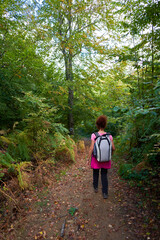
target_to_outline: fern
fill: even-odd
[[[19,184],[22,190],[27,189],[29,186],[26,180],[25,181],[25,176],[23,172],[27,169],[27,168],[32,166],[31,162],[22,162],[17,164],[16,163],[15,167],[18,173],[18,177],[17,175],[19,183]]]
[[[29,150],[29,149],[26,143],[24,142],[20,142],[17,147],[17,152],[19,156],[22,160],[29,160],[30,159]]]
[[[7,151],[5,154],[5,159],[10,163],[16,162],[15,161]]]
[[[24,189],[26,187],[26,183],[25,185],[22,177],[22,175],[21,170],[19,164],[18,166],[17,164],[16,169],[18,173],[18,181],[21,188]]]
[[[60,132],[56,132],[54,135],[55,139],[56,147],[60,147],[59,146],[64,144],[64,140],[65,138]]]
[[[17,133],[12,135],[12,142],[14,142],[14,145],[13,143],[9,144],[8,151],[13,157],[17,159],[21,159],[23,161],[30,160],[30,152],[29,148],[30,142],[27,135],[23,130],[22,132]]]
[[[56,133],[55,136],[56,140],[55,138],[57,145],[55,151],[56,156],[56,160],[64,160],[73,161],[74,163],[75,159],[75,152],[74,150],[76,145],[75,144],[75,143],[69,136],[65,137],[59,133]],[[64,159],[65,158],[67,159]]]
[[[72,161],[75,161],[75,151],[74,150],[76,145],[73,139],[68,136],[69,137],[67,137],[65,142],[67,147],[68,147],[69,151],[70,152]]]
[[[0,169],[0,180],[3,178],[4,174],[2,171],[2,169]]]
[[[11,166],[12,168],[12,163],[16,161],[11,157],[9,153],[6,153],[4,154],[0,152],[0,165],[6,167],[10,168]]]
[[[65,128],[62,124],[58,123],[53,123],[51,124],[52,128],[52,130],[53,128],[56,133],[60,133],[61,135],[65,135],[69,133],[68,129]]]
[[[2,144],[10,144],[10,139],[7,138],[3,136],[0,136],[0,142],[2,142]]]

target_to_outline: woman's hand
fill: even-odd
[[[91,140],[91,144],[89,149],[89,153],[87,159],[86,158],[86,163],[89,167],[91,160],[91,158],[94,146],[94,142],[95,141]]]
[[[86,165],[89,166],[90,162],[89,158],[87,158],[86,161]]]

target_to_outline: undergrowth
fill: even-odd
[[[47,164],[53,164],[58,161],[72,162],[75,161],[75,152],[76,150],[75,143],[68,134],[68,130],[60,123],[56,123],[54,117],[56,113],[55,109],[49,106],[40,99],[36,98],[29,94],[26,97],[27,104],[32,102],[32,105],[34,102],[34,107],[33,112],[31,111],[27,117],[18,123],[14,124],[14,127],[12,131],[4,131],[4,135],[0,137],[0,180],[6,180],[12,175],[18,179],[19,185],[22,190],[26,189],[31,187],[28,178],[31,167],[35,168],[40,165],[41,167],[43,160]]]

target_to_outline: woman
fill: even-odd
[[[91,144],[89,152],[88,162],[89,164],[89,159],[91,159],[91,167],[93,170],[93,183],[94,191],[97,192],[98,192],[98,187],[99,173],[99,169],[101,169],[101,174],[102,190],[103,198],[106,199],[108,198],[108,180],[107,173],[109,168],[110,170],[111,166],[111,161],[103,162],[98,162],[92,153],[93,153],[94,146],[95,140],[96,137],[94,133],[91,136]],[[106,133],[104,130],[107,124],[107,117],[103,115],[99,117],[98,118],[96,121],[96,125],[99,131],[98,132],[99,135],[107,134]],[[115,149],[114,142],[113,144],[113,139],[112,135],[109,135],[112,145],[112,154]]]

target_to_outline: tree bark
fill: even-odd
[[[73,81],[73,69],[72,65],[73,61],[72,50],[69,48],[67,56],[68,60],[68,69],[66,77],[68,77],[65,79],[69,81],[68,94],[68,106],[69,110],[68,115],[68,126],[70,134],[70,135],[74,135],[74,123],[73,112],[74,98]],[[67,0],[68,6],[68,27],[69,39],[72,35],[72,19],[71,8],[72,0]]]
[[[69,109],[68,120],[68,124],[69,130],[71,135],[74,135],[74,122],[73,113],[74,97],[73,82],[73,75],[72,60],[72,54],[69,50],[69,77],[70,85],[68,89],[68,103]]]
[[[72,61],[73,63],[72,54],[70,50],[68,55],[66,52],[64,48],[63,51],[64,57],[65,63],[65,68],[66,82],[67,80],[69,84],[68,89],[68,127],[70,134],[70,135],[74,135],[74,123],[73,112],[74,98],[73,81],[73,74]]]
[[[72,28],[71,23],[72,25],[71,7],[71,0],[67,0],[68,6],[68,10],[67,8],[68,14],[67,18],[68,22],[68,29],[62,42],[61,47],[62,47],[61,49],[63,54],[65,65],[65,69],[66,81],[68,81],[68,127],[70,135],[74,135],[74,124],[73,111],[74,99],[73,80],[73,66],[72,68],[73,62],[73,56],[72,52],[70,48],[68,50],[67,44],[66,44],[69,39],[72,35]],[[60,25],[59,32],[60,36],[64,36],[63,35],[61,27],[63,23],[63,20],[62,15],[59,11],[59,21]],[[67,37],[67,33],[68,31],[68,35]]]

